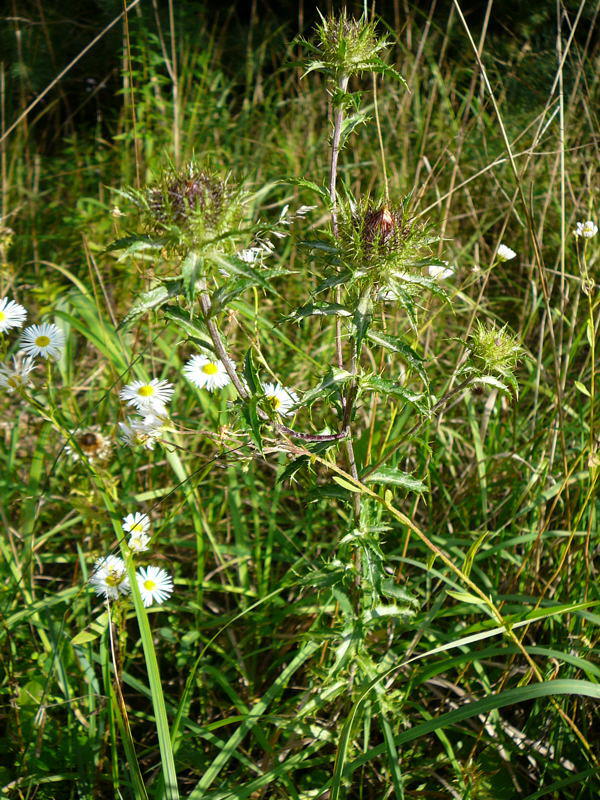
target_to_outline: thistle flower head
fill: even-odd
[[[340,14],[321,17],[321,21],[316,27],[315,42],[310,48],[319,61],[309,64],[309,71],[318,68],[339,77],[343,76],[347,77],[354,73],[373,67],[373,60],[377,53],[387,47],[387,41],[378,38],[375,23],[363,16],[357,19],[348,16],[345,8]]]
[[[243,218],[243,208],[244,192],[231,179],[191,162],[183,168],[167,170],[158,181],[148,186],[142,193],[131,191],[127,194],[142,211],[144,227],[148,233],[159,235],[167,249],[178,252],[196,248],[210,242],[221,251],[233,252],[237,249],[228,237],[220,239],[223,235],[238,229]]]
[[[424,226],[411,219],[405,209],[389,204],[375,204],[368,199],[357,203],[342,204],[339,214],[337,242],[342,262],[357,276],[363,276],[379,287],[389,287],[393,282],[409,274],[421,274],[419,260],[431,254],[430,245],[436,239],[429,234]]]
[[[506,326],[498,328],[494,325],[486,325],[479,322],[475,331],[470,335],[469,342],[470,354],[475,366],[482,372],[494,372],[505,376],[511,374],[522,354],[522,349],[517,340],[507,331]]]

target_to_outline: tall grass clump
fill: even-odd
[[[73,129],[60,148],[44,151],[30,128],[26,94],[2,89],[1,386],[5,422],[1,453],[3,717],[1,784],[6,797],[272,798],[593,798],[599,786],[593,722],[598,691],[596,581],[598,452],[596,350],[598,323],[598,228],[593,183],[596,147],[594,40],[583,31],[584,11],[557,7],[551,69],[547,50],[539,54],[539,88],[520,103],[522,71],[536,38],[524,31],[521,46],[497,33],[503,18],[489,4],[476,32],[458,1],[446,13],[395,8],[394,24],[348,8],[321,14],[295,39],[251,16],[238,67],[227,55],[241,52],[239,30],[204,26],[191,38],[185,11],[172,2],[164,19],[131,9],[121,14],[120,110],[79,137]]]

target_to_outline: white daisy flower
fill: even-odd
[[[0,333],[14,327],[21,327],[26,319],[27,313],[26,309],[22,306],[14,301],[5,297],[0,300]]]
[[[497,251],[497,259],[502,262],[507,261],[512,259],[516,256],[516,252],[504,244],[499,244]]]
[[[30,374],[36,365],[34,359],[30,357],[23,357],[20,353],[16,356],[13,356],[13,364],[12,369],[9,365],[0,363],[0,386],[11,392],[20,390],[30,382]]]
[[[174,588],[172,578],[166,571],[155,566],[147,566],[149,567],[139,569],[137,573],[138,584],[144,605],[147,607],[155,603],[161,604],[165,602],[172,593]]]
[[[598,226],[591,220],[584,222],[577,222],[576,228],[572,233],[577,237],[591,238],[596,235],[598,231]]]
[[[112,449],[112,440],[102,434],[98,426],[93,426],[89,428],[74,434],[72,438],[77,442],[78,448],[73,445],[66,445],[65,450],[71,457],[74,462],[80,461],[80,451],[84,454],[91,463],[99,463],[106,462],[110,456]]]
[[[126,571],[125,562],[120,558],[112,554],[97,560],[94,571],[89,581],[98,595],[103,595],[109,599],[116,600],[120,594],[127,594],[130,590],[130,586]]]
[[[186,364],[183,369],[184,374],[192,384],[201,389],[204,388],[211,392],[217,389],[221,389],[231,382],[222,362],[215,358],[210,358],[202,354],[200,355],[194,355]]]
[[[128,541],[128,546],[132,552],[139,553],[149,549],[150,536],[143,532],[133,532]]]
[[[298,395],[293,391],[285,388],[279,383],[269,383],[263,385],[265,396],[272,407],[274,411],[282,416],[286,416],[290,414],[290,410],[299,400]]]
[[[166,412],[166,403],[170,402],[174,389],[172,384],[167,381],[155,378],[148,382],[138,380],[126,385],[120,392],[121,399],[133,406],[143,413],[148,413],[155,412],[162,413]]]
[[[44,323],[41,325],[32,325],[25,329],[20,340],[20,345],[27,354],[31,356],[40,356],[46,359],[51,358],[55,360],[59,359],[65,343],[65,337],[63,332],[55,325],[51,323]]]
[[[134,535],[132,534],[146,533],[150,527],[150,520],[147,514],[138,512],[134,513],[131,513],[124,517],[122,521],[122,527],[125,532]]]
[[[131,447],[141,445],[149,449],[153,449],[156,442],[160,437],[161,433],[165,426],[165,418],[150,414],[140,418],[128,417],[127,422],[119,422],[120,436],[121,441]]]
[[[430,265],[428,268],[428,272],[431,277],[436,280],[443,280],[451,277],[454,273],[454,269],[450,268],[447,262],[443,262],[437,265]]]

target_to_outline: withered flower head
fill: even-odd
[[[147,187],[141,198],[145,227],[150,232],[160,234],[168,248],[185,251],[219,239],[239,227],[243,216],[243,190],[228,178],[193,164],[188,164],[184,169],[167,171],[159,181]],[[228,250],[227,236],[219,245],[221,250]]]
[[[70,455],[73,461],[79,461],[81,457],[80,450],[90,463],[104,463],[109,459],[112,449],[112,440],[102,434],[98,426],[94,426],[74,434],[73,438],[77,444],[77,447],[69,445],[65,448]]]

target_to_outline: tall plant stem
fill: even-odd
[[[340,100],[334,115],[334,125],[331,149],[329,192],[331,204],[332,225],[334,236],[338,237],[337,194],[336,190],[337,180],[337,173],[341,136],[344,114],[344,107],[343,100]],[[336,320],[336,355],[338,367],[343,370],[344,359],[343,354],[341,321],[338,316]],[[354,478],[358,479],[355,454],[351,434],[345,441],[347,456],[350,472]],[[347,429],[350,422],[352,400],[350,393],[344,402],[344,419],[343,428]],[[357,522],[360,518],[361,496],[354,492],[353,497],[354,512]],[[342,92],[346,92],[349,80],[348,75],[342,75],[338,82],[338,89]],[[336,301],[340,304],[341,296],[341,291],[338,287],[336,291]]]

